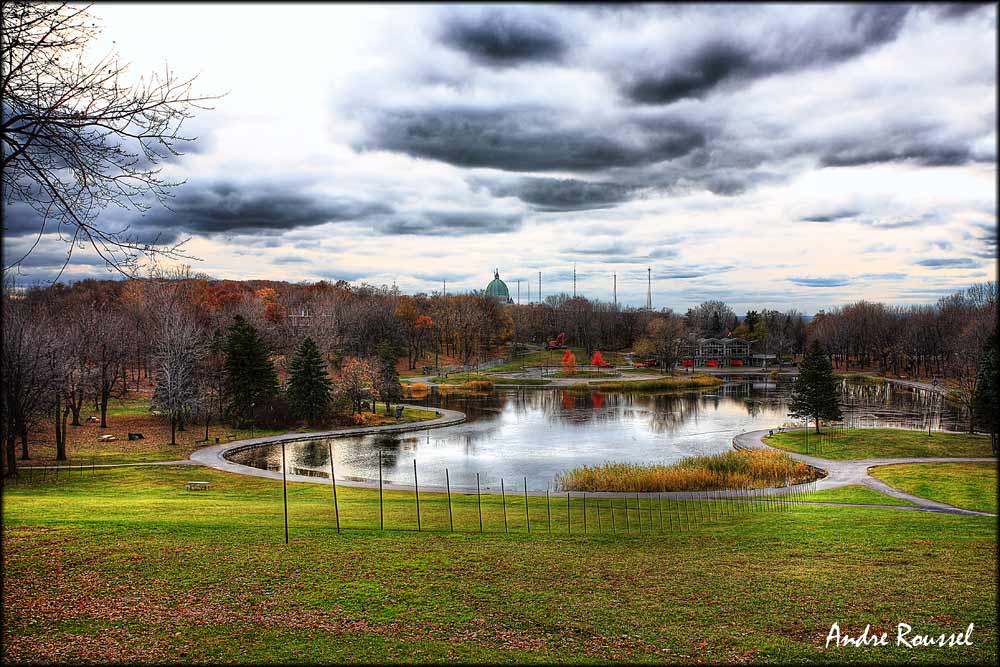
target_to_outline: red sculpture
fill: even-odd
[[[565,332],[560,332],[554,340],[548,341],[546,345],[547,349],[561,349],[565,348],[565,342],[566,336]]]

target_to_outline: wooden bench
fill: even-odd
[[[200,481],[188,481],[185,486],[186,490],[191,491],[203,491],[208,490],[210,486],[210,482]]]

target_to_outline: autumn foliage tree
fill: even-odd
[[[354,414],[362,412],[362,403],[374,396],[377,370],[370,360],[355,357],[351,357],[346,359],[341,369],[338,386],[338,391],[349,403]]]
[[[576,361],[575,354],[569,349],[567,349],[564,354],[561,362],[564,370],[568,374],[575,374],[576,370]]]
[[[594,354],[591,360],[591,365],[601,368],[605,367],[610,365],[605,360],[600,350],[594,352]]]

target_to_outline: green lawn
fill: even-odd
[[[573,504],[574,535],[565,535],[565,498],[553,498],[552,515],[560,534],[546,534],[545,498],[531,499],[532,535],[524,533],[523,503],[512,489],[508,498],[509,535],[504,535],[500,497],[483,497],[488,534],[479,536],[475,496],[456,498],[454,515],[461,533],[447,534],[447,506],[442,495],[421,494],[423,527],[435,531],[417,534],[412,493],[387,492],[387,532],[357,529],[377,523],[377,491],[338,488],[344,533],[335,532],[330,486],[292,483],[288,489],[291,545],[283,545],[281,483],[202,469],[170,467],[113,470],[7,488],[3,500],[5,662],[423,662],[843,662],[904,661],[990,664],[996,662],[996,524],[991,518],[837,507],[797,506],[784,512],[742,512],[659,535],[637,534],[633,512],[631,536],[623,536],[622,505],[618,504],[618,536],[607,535],[608,507],[603,506],[604,533],[596,536],[594,504],[588,508],[589,535],[582,535],[582,505]],[[892,633],[900,620],[927,634],[958,632],[975,622],[972,646],[912,650],[904,647],[824,648],[825,637],[833,622],[856,634],[867,625]],[[210,480],[213,489],[199,494],[182,490],[186,479]]]
[[[915,464],[881,466],[871,469],[870,474],[892,486],[910,494],[962,508],[997,513],[997,464],[986,462],[956,462],[949,463]]]
[[[566,389],[573,391],[663,391],[698,389],[710,389],[723,385],[724,381],[714,376],[699,374],[683,374],[672,376],[666,376],[653,379],[625,380],[610,380],[583,382],[571,385]]]
[[[562,365],[562,359],[565,354],[565,348],[555,350],[540,350],[526,353],[517,356],[509,362],[489,369],[490,373],[521,371],[524,366],[536,366],[540,365],[558,367]],[[608,364],[626,364],[624,355],[620,352],[611,352],[602,350],[602,355]],[[582,347],[568,347],[575,355],[577,365],[589,365],[591,360]]]
[[[149,462],[185,459],[194,451],[204,444],[204,424],[188,424],[187,430],[176,433],[177,445],[171,445],[169,428],[166,418],[151,415],[149,398],[144,397],[133,397],[126,399],[115,399],[109,402],[108,430],[98,430],[95,424],[69,428],[70,444],[67,450],[68,460],[57,464],[71,466],[136,462]],[[342,428],[351,428],[351,424],[329,425],[313,428],[290,429],[286,427],[270,428],[239,429],[229,425],[213,423],[210,427],[210,444],[214,444],[217,437],[222,442],[294,432],[324,431]],[[31,440],[32,460],[19,465],[56,465],[54,445],[51,441],[51,430],[49,436],[40,441],[36,434]],[[430,409],[406,408],[400,422],[390,416],[385,423],[410,423],[434,419],[437,415]],[[137,431],[144,434],[144,440],[129,441],[126,434],[131,431]],[[115,435],[117,439],[109,442],[100,442],[98,436],[105,433]],[[385,416],[384,404],[376,404],[376,415]]]
[[[485,381],[490,382],[495,385],[548,385],[551,381],[546,379],[530,378],[521,379],[517,378],[506,378],[483,374],[471,373],[450,373],[447,377],[443,376],[435,377],[431,381],[438,384],[462,384],[473,381]]]
[[[926,431],[914,431],[894,429],[823,429],[819,437],[811,428],[807,433],[801,430],[783,432],[764,438],[765,443],[781,449],[835,460],[873,458],[928,457],[992,457],[989,436],[979,434],[935,433],[928,435]]]
[[[807,501],[858,504],[891,505],[896,506],[914,506],[914,503],[883,494],[861,485],[849,485],[841,487],[816,491],[805,492],[799,495],[796,499]]]

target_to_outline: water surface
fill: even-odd
[[[728,451],[733,437],[741,432],[793,424],[786,414],[790,383],[739,378],[715,390],[664,394],[622,393],[577,393],[554,389],[501,389],[486,395],[440,394],[436,392],[414,403],[459,410],[467,414],[468,422],[450,427],[403,433],[331,439],[337,478],[378,480],[380,452],[385,481],[413,483],[413,460],[417,459],[420,486],[444,486],[446,467],[453,487],[474,488],[478,471],[482,488],[496,490],[502,477],[506,486],[522,490],[524,476],[531,490],[551,489],[557,473],[581,465],[594,465],[606,462],[672,463],[686,456]],[[899,426],[911,428],[960,429],[964,417],[935,393],[886,384],[844,383],[842,401],[846,417],[858,426]],[[330,476],[327,439],[286,444],[289,473]],[[280,470],[281,458],[279,446],[266,446],[231,454],[232,461],[264,469]]]

